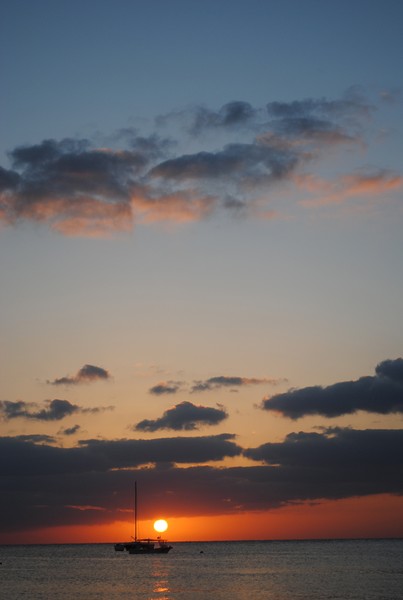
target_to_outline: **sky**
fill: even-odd
[[[139,487],[139,535],[150,536],[154,519],[166,518],[170,540],[293,539],[403,536],[403,260],[403,189],[402,2],[398,0],[300,1],[292,0],[117,0],[3,0],[0,24],[0,272],[0,476],[0,543],[117,542],[133,536],[134,481]]]

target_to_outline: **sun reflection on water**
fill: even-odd
[[[160,560],[157,560],[153,566],[152,570],[151,575],[154,581],[153,586],[153,594],[158,594],[157,596],[153,596],[150,600],[169,600],[169,596],[166,594],[170,594],[169,577],[169,570],[167,566],[167,563]]]

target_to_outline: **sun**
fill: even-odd
[[[168,525],[167,521],[163,519],[159,519],[154,522],[154,530],[160,533],[167,531]]]

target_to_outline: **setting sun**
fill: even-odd
[[[154,530],[160,533],[167,531],[168,525],[167,521],[163,519],[160,519],[154,522]]]

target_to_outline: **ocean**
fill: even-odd
[[[132,599],[157,600],[279,600],[403,600],[403,540],[326,540],[320,541],[274,541],[174,543],[171,552],[166,555],[130,555],[125,552],[115,552],[112,544],[0,546],[0,600],[128,600]]]

